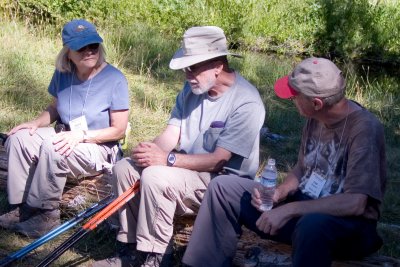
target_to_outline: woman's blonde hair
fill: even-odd
[[[73,62],[70,60],[68,56],[69,50],[68,46],[63,46],[63,47],[58,54],[56,58],[55,66],[58,71],[63,72],[72,72],[73,68],[75,67]],[[97,67],[105,61],[105,50],[103,44],[100,43],[99,48],[99,59],[97,63]]]

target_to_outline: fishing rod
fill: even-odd
[[[114,194],[111,194],[99,202],[94,204],[90,207],[76,215],[75,217],[55,228],[49,232],[28,245],[13,253],[9,255],[5,258],[0,261],[0,267],[8,266],[8,265],[17,260],[22,258],[26,255],[33,250],[37,248],[61,234],[78,224],[82,221],[90,217],[94,214],[101,210],[111,203],[114,198]]]
[[[44,267],[48,266],[55,260],[59,257],[67,250],[80,240],[118,210],[123,206],[130,200],[139,192],[140,187],[140,183],[138,180],[132,187],[127,190],[121,195],[115,199],[106,207],[102,211],[98,213],[91,219],[86,223],[76,232],[66,240],[37,265],[36,267]]]

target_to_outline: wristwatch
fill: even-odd
[[[176,156],[174,152],[170,152],[167,157],[167,166],[173,166],[175,164],[176,160]]]

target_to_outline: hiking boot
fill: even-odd
[[[172,266],[173,255],[172,254],[168,254],[154,253],[150,252],[152,253],[148,253],[145,262],[140,266],[143,267],[168,267]]]
[[[118,250],[117,255],[114,257],[94,262],[91,266],[94,267],[136,267],[142,265],[140,264],[144,262],[144,257],[142,253],[136,250],[136,243],[126,243],[118,242],[120,247]]]
[[[54,228],[60,225],[60,212],[58,209],[48,210],[42,209],[38,209],[36,213],[27,220],[23,222],[17,223],[13,229],[13,230],[30,238],[37,238],[42,236]]]
[[[25,204],[19,204],[14,207],[11,211],[0,216],[0,227],[2,227],[6,229],[11,229],[13,228],[15,224],[22,222],[28,219],[33,215],[36,210],[36,209],[32,208]]]

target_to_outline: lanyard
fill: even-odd
[[[71,121],[71,109],[72,95],[72,91],[73,81],[75,73],[75,68],[74,70],[71,77],[70,95],[69,100],[69,121]],[[85,97],[83,104],[82,113],[81,111],[81,116],[83,116],[85,112],[86,103],[89,91],[90,91],[91,85],[93,78],[93,76],[89,81],[88,89],[87,89]]]
[[[344,133],[344,131],[346,127],[349,114],[349,102],[347,102],[347,113],[342,131],[340,138],[338,149],[336,151],[334,159],[332,162],[336,162],[338,157],[341,146],[342,141]],[[315,157],[314,170],[315,170],[317,165],[319,153],[320,151],[319,144],[320,146],[320,141],[323,125],[321,124],[320,130],[317,147],[318,149]]]

